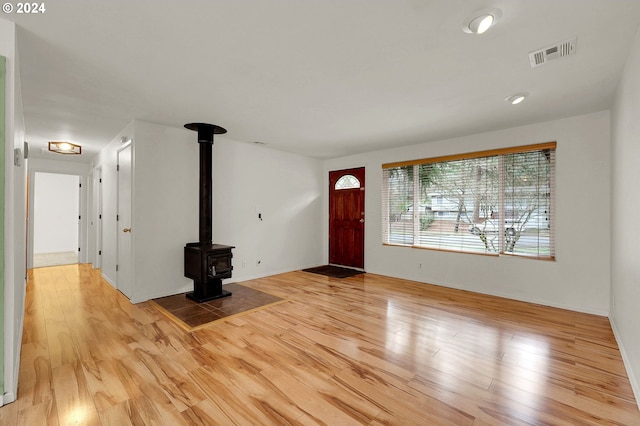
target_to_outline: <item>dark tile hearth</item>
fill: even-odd
[[[185,293],[155,299],[151,301],[158,306],[162,312],[166,314],[185,330],[190,331],[217,320],[249,311],[284,300],[278,297],[237,284],[233,283],[225,285],[224,289],[232,292],[231,296],[202,303],[198,303],[186,297]]]

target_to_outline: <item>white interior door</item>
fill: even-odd
[[[131,143],[118,152],[118,185],[117,242],[117,287],[126,297],[131,298],[133,289],[132,278],[132,226],[132,150]]]
[[[77,243],[78,249],[77,253],[78,263],[86,263],[86,246],[85,241],[86,235],[84,231],[83,220],[86,221],[86,217],[82,213],[82,206],[87,201],[83,199],[82,191],[84,180],[81,175],[79,178],[78,205],[77,210],[78,212],[77,219]]]
[[[89,242],[91,258],[90,260],[93,265],[93,268],[101,268],[102,266],[101,258],[102,246],[102,187],[101,168],[97,168],[91,173],[92,182],[91,201],[90,230],[89,235],[90,239]]]

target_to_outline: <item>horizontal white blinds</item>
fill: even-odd
[[[497,151],[491,151],[383,165],[383,243],[435,249],[488,254],[506,254],[548,258],[554,258],[554,244],[552,215],[555,174],[555,142]]]

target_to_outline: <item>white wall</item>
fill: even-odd
[[[80,192],[78,176],[62,174],[44,173],[36,173],[34,189],[34,253],[77,252],[79,243],[78,238],[79,196]]]
[[[328,183],[322,178],[322,161],[246,143],[235,142],[226,137],[216,135],[213,150],[214,189],[213,226],[213,240],[217,243],[234,246],[233,255],[234,272],[230,281],[240,281],[319,265],[323,262],[322,243],[327,237],[322,228],[322,194]],[[258,220],[258,213],[262,213],[262,220]]]
[[[640,333],[637,328],[640,323],[640,229],[638,223],[638,213],[640,209],[640,191],[637,186],[640,181],[640,168],[638,162],[640,156],[640,30],[632,47],[617,93],[612,110],[612,177],[611,200],[612,209],[611,232],[612,245],[611,256],[612,273],[611,278],[611,313],[610,317],[638,403],[640,404]]]
[[[154,298],[193,290],[192,281],[184,277],[183,250],[186,243],[198,240],[198,155],[199,149],[195,133],[183,128],[176,128],[136,121],[133,146],[134,150],[133,159],[133,208],[132,235],[134,243],[134,289],[131,301],[135,303]]]
[[[610,209],[606,199],[609,189],[609,156],[610,144],[608,111],[554,121],[419,145],[381,151],[325,161],[325,172],[357,166],[366,166],[366,188],[365,269],[369,272],[501,296],[607,316],[609,309],[610,250],[609,227]],[[381,245],[381,165],[385,163],[545,142],[557,140],[556,211],[556,261],[543,261],[507,256],[496,257],[387,246]],[[323,225],[327,228],[326,205],[325,200]]]
[[[22,154],[25,131],[20,83],[20,79],[15,25],[0,18],[0,55],[6,57],[5,153],[5,178],[4,267],[4,396],[0,395],[0,405],[13,401],[17,396],[17,383],[23,324],[24,314],[24,298],[26,287],[26,210],[26,162],[16,167],[13,162],[14,149],[19,149]]]
[[[321,161],[263,148],[216,136],[213,149],[214,204],[213,209],[213,240],[217,243],[235,246],[233,277],[225,282],[239,281],[320,264],[322,260],[321,243],[324,237],[321,228]],[[193,282],[183,276],[183,248],[187,242],[198,242],[199,150],[196,133],[182,128],[173,128],[135,120],[115,137],[97,158],[93,168],[102,167],[103,189],[103,277],[117,288],[116,256],[117,242],[116,206],[117,200],[117,174],[115,170],[117,150],[122,146],[121,136],[133,138],[133,219],[132,228],[134,263],[133,303],[193,290]],[[257,220],[258,208],[264,220]]]

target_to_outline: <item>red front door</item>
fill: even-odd
[[[364,228],[365,212],[364,207],[365,171],[364,167],[346,170],[334,171],[329,172],[329,263],[333,264],[360,268],[364,268]]]

